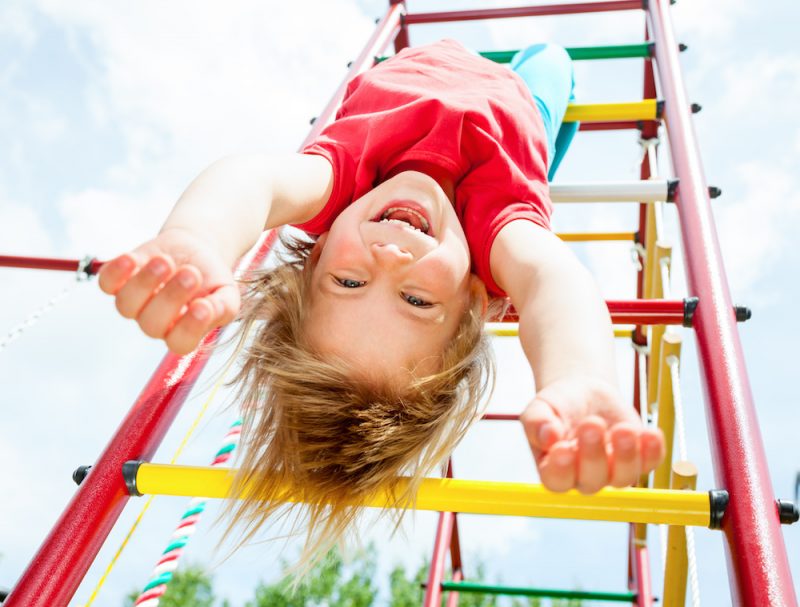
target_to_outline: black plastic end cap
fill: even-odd
[[[667,185],[667,202],[674,202],[677,191],[679,184],[679,179],[676,178],[668,180]]]
[[[694,113],[698,113],[702,110],[702,106],[698,103],[692,103],[690,107],[693,114]]]
[[[723,517],[730,500],[729,493],[725,490],[709,490],[709,494],[710,514],[709,529],[721,529]]]
[[[708,191],[710,198],[714,199],[717,198],[722,195],[722,189],[716,186],[708,186]]]
[[[656,105],[656,118],[660,120],[663,116],[665,104],[664,100],[657,100]]]
[[[351,61],[348,62],[346,66],[348,68],[352,67],[353,63],[352,59]]]
[[[655,53],[655,42],[653,41],[648,41],[646,44],[648,51],[648,56],[650,57],[654,57]]]
[[[796,523],[800,520],[800,510],[796,504],[792,502],[779,499],[776,500],[779,512],[780,523],[783,524],[788,525]]]
[[[693,318],[699,303],[699,298],[695,296],[696,297],[688,297],[683,300],[684,304],[683,326],[690,329],[693,325]]]
[[[316,116],[314,117],[313,117],[309,120],[309,124],[312,125],[316,122],[317,118]]]
[[[72,475],[72,478],[76,485],[80,485],[88,474],[92,466],[90,465],[82,465],[75,469]]]
[[[678,48],[680,53],[681,52],[684,52],[689,49],[688,45],[687,45],[683,43],[679,43]]]
[[[126,462],[123,464],[122,469],[123,478],[128,489],[129,494],[133,496],[141,496],[142,494],[138,490],[136,482],[137,473],[140,466],[143,462],[141,461],[135,460]]]
[[[735,306],[734,305],[735,315],[737,322],[744,322],[748,320],[752,317],[752,313],[751,309],[745,306],[737,306],[739,305]]]

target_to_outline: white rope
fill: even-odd
[[[664,256],[658,260],[660,266],[662,287],[662,295],[664,299],[670,299],[671,295],[670,276],[670,257]]]
[[[682,403],[682,395],[680,387],[679,358],[675,356],[667,356],[666,362],[670,369],[675,417],[675,427],[677,432],[678,454],[681,461],[688,461],[688,452],[685,433],[684,414]],[[693,607],[700,607],[699,580],[694,538],[692,527],[685,527],[687,548],[688,574]]]
[[[75,288],[77,283],[72,282],[68,285],[39,308],[33,312],[20,323],[13,327],[9,331],[0,342],[0,352],[6,348],[7,346],[20,337],[23,332],[36,324],[45,315],[54,308],[56,304],[60,301]]]

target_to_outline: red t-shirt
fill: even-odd
[[[316,217],[296,227],[314,235],[327,231],[340,211],[388,178],[400,164],[421,163],[450,176],[455,184],[455,208],[469,245],[473,269],[493,295],[505,295],[491,277],[489,258],[492,243],[503,226],[516,219],[526,219],[548,229],[552,209],[547,182],[547,144],[543,123],[529,91],[522,79],[509,69],[473,54],[454,40],[445,40],[425,46],[408,48],[350,81],[334,122],[301,152],[320,155],[331,161],[334,177],[333,191],[325,207]]]

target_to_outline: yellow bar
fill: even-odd
[[[668,533],[664,579],[663,600],[664,607],[683,607],[685,603],[687,581],[688,561],[686,537],[686,528],[681,526],[670,526]],[[672,470],[671,487],[675,490],[695,490],[697,478],[697,469],[692,463],[685,461],[674,463]]]
[[[641,101],[616,103],[574,104],[569,104],[564,118],[564,122],[573,122],[577,121],[588,122],[622,121],[627,120],[654,120],[658,118],[657,99],[646,99]]]
[[[674,443],[674,426],[675,416],[673,390],[678,387],[672,385],[672,375],[667,361],[669,357],[680,357],[682,337],[674,333],[666,333],[661,341],[661,351],[658,378],[658,425],[664,434],[665,442],[665,456],[663,462],[655,469],[653,486],[660,489],[669,487]]]
[[[565,493],[550,492],[541,485],[517,483],[428,478],[423,480],[414,505],[416,510],[447,511],[481,514],[627,522],[704,526],[710,524],[710,506],[708,493],[630,488],[623,489],[607,488],[589,497],[573,490]],[[227,497],[235,471],[209,467],[177,466],[145,463],[139,466],[136,478],[136,487],[141,494],[155,494],[217,498]],[[386,494],[380,493],[359,505],[382,508],[390,503]],[[287,493],[286,500],[293,501]],[[401,480],[400,494],[403,489]]]
[[[498,337],[514,337],[519,335],[518,323],[504,322],[498,322],[496,323],[486,323],[485,332],[490,335]],[[619,338],[632,339],[632,329],[614,329],[614,336]]]
[[[595,233],[558,233],[557,236],[562,240],[566,242],[606,241],[635,241],[635,232],[611,232],[605,233],[597,232]]]
[[[650,356],[648,370],[648,406],[652,407],[656,400],[658,387],[658,374],[660,366],[661,346],[661,341],[665,331],[665,325],[651,326],[650,333]],[[665,294],[661,271],[660,260],[664,257],[671,258],[672,248],[670,244],[658,240],[654,245],[652,255],[652,262],[648,267],[652,274],[651,285],[651,297],[658,299],[664,298]]]

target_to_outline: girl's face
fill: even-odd
[[[306,327],[311,344],[320,351],[344,358],[362,371],[401,380],[412,372],[419,377],[438,370],[440,354],[451,340],[471,300],[471,289],[483,289],[482,283],[470,273],[470,257],[466,238],[450,201],[437,182],[423,173],[405,171],[386,181],[347,207],[334,221],[330,230],[319,238],[315,254],[318,258],[312,274],[312,300]]]

